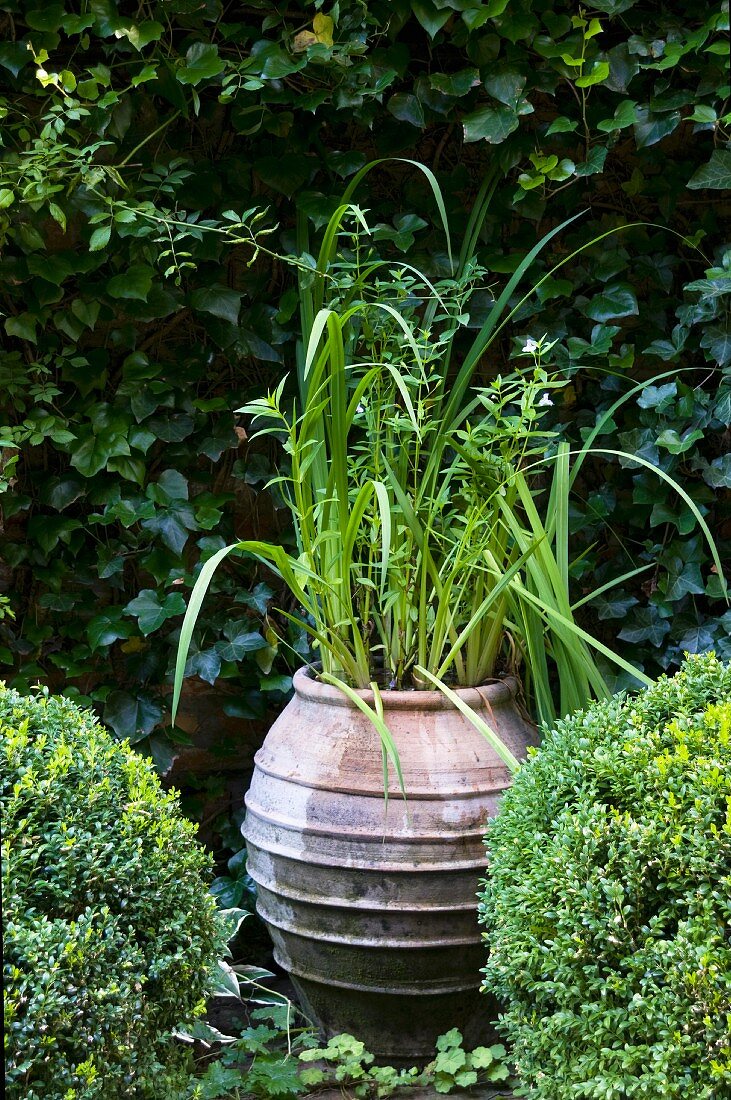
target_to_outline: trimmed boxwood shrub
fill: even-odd
[[[679,673],[630,698],[619,696],[559,722],[519,773],[488,833],[489,876],[480,904],[490,950],[484,985],[507,1006],[500,1025],[511,1042],[525,1096],[543,1100],[648,1098],[714,1100],[731,1093],[731,669],[712,654],[687,659]]]
[[[174,794],[165,794],[151,765],[125,743],[115,742],[91,715],[63,697],[24,697],[0,684],[0,730],[2,769],[6,1089],[14,1100],[104,1100],[122,1097],[178,1097],[186,1080],[186,1052],[170,1036],[174,1027],[203,1010],[206,979],[224,945],[221,924],[201,876],[209,870],[209,857],[195,841],[195,826],[182,817]]]

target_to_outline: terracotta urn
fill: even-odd
[[[438,1035],[457,1025],[468,1042],[478,1042],[489,1033],[490,1005],[478,990],[485,949],[477,919],[477,889],[485,871],[484,832],[511,774],[481,734],[437,691],[384,691],[384,716],[398,748],[406,792],[405,800],[391,767],[386,800],[380,738],[367,717],[342,693],[301,670],[294,677],[295,696],[272,727],[256,757],[243,831],[248,847],[248,870],[258,886],[258,910],[272,934],[275,959],[291,976],[306,1011],[327,1035],[348,1031],[361,1039],[380,1062],[429,1061]],[[536,729],[522,717],[515,703],[516,680],[508,679],[459,692],[520,759],[537,739]]]

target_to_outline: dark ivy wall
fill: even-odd
[[[615,226],[616,235],[562,267],[525,306],[483,366],[484,375],[506,369],[525,336],[556,338],[555,365],[572,373],[554,412],[560,431],[578,440],[617,397],[641,380],[651,381],[623,407],[600,441],[647,457],[680,481],[706,517],[726,561],[731,547],[731,382],[729,196],[731,177],[728,18],[718,3],[601,0],[582,9],[566,0],[361,0],[225,3],[215,0],[0,1],[0,309],[2,315],[0,476],[3,480],[0,585],[11,612],[0,623],[0,660],[6,680],[21,687],[40,681],[89,699],[118,734],[149,745],[162,767],[179,751],[167,737],[170,672],[185,601],[200,562],[236,535],[288,535],[283,512],[264,489],[277,453],[250,441],[232,411],[292,368],[298,305],[293,272],[276,254],[301,251],[297,211],[315,237],[354,171],[374,157],[419,159],[434,170],[445,193],[457,239],[486,172],[499,179],[478,256],[489,272],[486,301],[543,231],[583,211],[535,267],[534,281],[582,243]],[[682,499],[646,471],[607,457],[580,484],[574,511],[577,597],[620,572],[645,564],[646,572],[585,609],[591,628],[653,674],[677,664],[681,652],[714,648],[731,658],[731,618],[706,548]],[[200,618],[190,671],[226,720],[262,719],[285,698],[296,656],[276,639],[289,633],[273,579],[251,563],[230,560]],[[444,272],[444,246],[421,175],[395,159],[371,174],[358,194],[383,253]]]

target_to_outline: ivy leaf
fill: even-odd
[[[668,601],[677,601],[690,594],[698,595],[703,594],[705,590],[698,562],[687,561],[678,556],[672,556],[664,563],[668,571],[660,578],[659,587]]]
[[[484,87],[492,97],[513,110],[516,110],[526,84],[526,74],[514,66],[493,67],[489,72],[484,81]]]
[[[172,414],[167,417],[163,416],[153,417],[148,420],[145,426],[148,432],[142,431],[138,439],[146,441],[147,435],[152,432],[153,438],[165,442],[180,442],[187,438],[194,431],[195,425],[193,420],[190,416],[178,414]]]
[[[119,473],[122,477],[143,487],[145,481],[146,471],[145,464],[141,460],[123,456],[110,458],[107,464],[107,469],[111,472]]]
[[[60,28],[65,15],[63,4],[50,4],[38,9],[28,11],[25,17],[28,26],[36,30],[53,32]]]
[[[637,314],[639,310],[636,296],[630,285],[623,283],[616,283],[606,287],[604,291],[594,297],[583,310],[589,317],[598,322],[603,322],[608,320]]]
[[[674,111],[662,113],[655,113],[645,107],[637,107],[637,120],[634,125],[635,141],[639,149],[645,148],[657,143],[676,129],[681,121],[680,111]]]
[[[108,461],[111,457],[123,455],[130,456],[129,445],[125,436],[119,432],[109,431],[98,435],[91,435],[82,443],[74,449],[70,461],[71,466],[75,467],[83,476],[90,478],[106,467]]]
[[[421,102],[413,94],[399,93],[390,98],[387,108],[392,115],[401,121],[405,121],[416,127],[423,129],[425,125],[425,117]]]
[[[113,691],[107,696],[103,713],[103,722],[111,727],[119,738],[127,738],[134,743],[149,735],[162,718],[162,707],[146,695],[135,696],[126,691]]]
[[[185,613],[186,606],[181,593],[168,593],[161,604],[156,590],[145,589],[134,599],[125,606],[124,613],[137,618],[139,629],[144,635],[148,635],[158,629],[169,618]]]
[[[264,648],[268,648],[268,642],[260,633],[243,629],[237,629],[237,624],[233,624],[234,630],[230,627],[225,630],[228,641],[219,641],[215,646],[216,651],[224,661],[240,661],[246,653],[254,652]]]
[[[185,676],[197,675],[203,680],[213,685],[218,677],[220,672],[222,661],[221,655],[213,649],[199,651],[193,654],[186,663]]]
[[[4,323],[4,327],[7,334],[33,343],[37,343],[36,327],[39,319],[30,313],[25,312],[14,316],[8,317]]]
[[[177,555],[181,554],[189,537],[189,533],[198,529],[193,508],[186,504],[180,504],[173,507],[156,509],[154,515],[143,520],[141,525],[144,529],[160,535],[163,542]]]
[[[597,128],[602,131],[609,132],[622,129],[634,124],[637,118],[636,113],[637,104],[632,100],[623,100],[616,108],[612,119],[604,119],[597,124]]]
[[[731,188],[731,149],[715,149],[708,163],[699,168],[691,177],[686,186],[690,189],[711,189],[726,190]]]
[[[62,516],[34,515],[28,523],[28,533],[30,537],[40,548],[47,557],[60,541],[68,542],[67,536],[81,527],[80,520],[66,518]]]
[[[650,606],[635,609],[628,624],[618,634],[619,639],[633,643],[648,642],[655,647],[660,647],[670,630],[670,623],[660,618],[655,607]]]
[[[219,876],[213,880],[209,887],[209,891],[213,897],[215,897],[220,908],[224,909],[237,908],[242,899],[245,889],[244,883],[228,876]]]
[[[255,610],[262,615],[266,615],[268,610],[268,605],[274,594],[272,589],[265,582],[259,582],[252,591],[240,593],[235,597],[237,603],[242,603]]]
[[[572,132],[577,129],[578,121],[569,119],[565,116],[559,116],[551,123],[546,132],[547,136],[557,133]]]
[[[93,651],[101,647],[110,645],[116,640],[129,638],[133,629],[132,624],[122,621],[123,608],[110,607],[90,621],[86,629],[87,638]]]
[[[154,271],[148,265],[136,264],[129,267],[125,273],[112,277],[107,284],[107,291],[113,298],[146,300],[151,288]]]
[[[455,97],[461,97],[467,94],[475,84],[479,84],[479,70],[474,68],[467,68],[451,74],[443,73],[432,74],[429,79],[430,86],[443,94]]]
[[[710,463],[704,464],[702,475],[704,481],[712,488],[731,488],[731,453],[727,453],[716,458]]]
[[[576,165],[575,172],[577,176],[590,176],[602,172],[608,154],[608,150],[607,146],[601,145],[596,145],[591,150],[586,160]]]
[[[601,620],[625,618],[629,610],[639,602],[635,596],[623,596],[617,595],[608,597],[600,596],[591,601],[593,607]]]
[[[282,674],[277,675],[264,675],[260,681],[260,689],[264,692],[279,692],[284,693],[290,691],[292,684],[292,677]]]
[[[17,77],[21,70],[33,60],[30,52],[26,47],[25,42],[5,42],[0,45],[0,65],[10,71],[14,77]]]
[[[151,20],[146,20],[139,24],[129,27],[125,32],[126,36],[132,45],[139,51],[154,41],[158,41],[162,35],[164,28],[159,22]]]
[[[637,404],[644,409],[654,408],[659,412],[666,410],[677,393],[677,385],[674,381],[658,386],[649,385],[644,388],[637,400]]]
[[[700,341],[701,346],[710,351],[712,357],[719,366],[727,366],[731,360],[731,330],[719,325],[710,325],[704,332]]]
[[[657,436],[656,441],[656,446],[663,447],[671,454],[677,455],[688,451],[698,440],[703,438],[703,432],[698,429],[690,429],[683,433],[682,438],[675,429],[666,429]]]
[[[606,79],[610,71],[609,62],[598,60],[591,63],[589,71],[576,79],[575,83],[578,88],[585,88],[600,83]]]
[[[187,50],[184,64],[176,70],[176,79],[182,84],[196,86],[204,80],[211,79],[223,72],[226,66],[224,62],[220,57],[216,46],[210,43],[196,42]]]
[[[681,652],[696,653],[703,653],[708,651],[714,644],[714,636],[707,626],[700,624],[696,624],[687,630],[677,644]]]
[[[411,8],[418,21],[432,39],[448,20],[453,13],[450,9],[437,10],[434,4],[427,0],[412,0]]]
[[[44,487],[41,493],[41,499],[43,503],[58,511],[62,511],[72,503],[81,497],[85,491],[83,481],[75,474],[65,474],[51,479]]]
[[[209,313],[225,320],[234,325],[237,325],[241,304],[241,294],[229,288],[218,284],[197,289],[190,296],[190,303],[193,308],[200,311]]]
[[[492,144],[500,144],[510,134],[516,130],[519,124],[519,118],[516,110],[503,106],[496,108],[484,107],[463,117],[464,142],[473,142],[483,139]]]

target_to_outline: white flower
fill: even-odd
[[[359,414],[363,414],[366,410],[366,406],[362,402],[357,405],[356,409],[356,413]]]
[[[532,338],[527,338],[526,342],[522,349],[523,353],[532,354],[539,350],[539,344]]]
[[[548,393],[544,393],[538,402],[538,406],[552,406],[553,402],[550,398]]]

